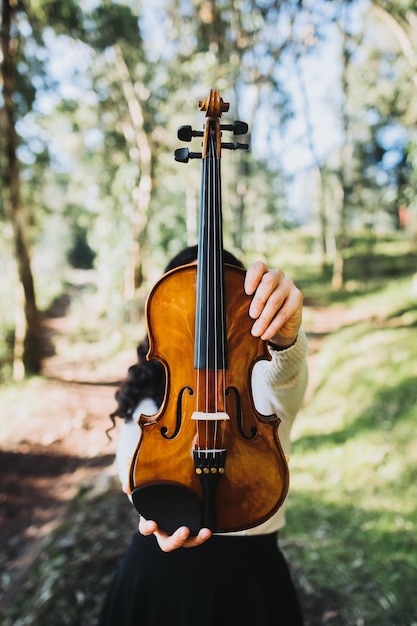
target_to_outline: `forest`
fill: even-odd
[[[140,0],[2,0],[0,68],[0,298],[0,623],[6,626],[93,626],[104,592],[134,528],[137,520],[116,479],[113,462],[118,425],[110,431],[115,391],[136,357],[136,346],[146,332],[145,299],[171,257],[186,246],[197,243],[201,186],[201,163],[196,157],[183,164],[174,159],[180,126],[202,131],[205,118],[198,105],[214,88],[229,105],[221,124],[248,123],[247,150],[222,150],[222,203],[225,247],[248,264],[259,259],[293,277],[305,296],[303,324],[309,343],[309,388],[294,429],[287,522],[281,541],[299,590],[307,626],[417,626],[414,590],[417,577],[417,441],[414,429],[417,412],[417,198],[417,3],[413,0]],[[191,154],[201,149],[197,134],[188,145]],[[233,141],[233,134],[224,131],[224,141]]]

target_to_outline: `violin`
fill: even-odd
[[[193,137],[202,137],[202,151],[197,153],[181,148],[175,151],[175,160],[182,162],[202,158],[201,202],[197,263],[182,266],[165,273],[151,290],[146,301],[146,319],[150,346],[147,358],[158,360],[165,368],[166,384],[164,400],[156,415],[140,415],[141,436],[131,462],[129,476],[129,493],[138,512],[170,534],[183,525],[188,527],[196,535],[201,527],[207,527],[216,533],[239,531],[259,525],[273,515],[286,499],[289,483],[288,466],[278,436],[279,418],[275,415],[262,415],[255,409],[251,387],[252,368],[260,359],[270,359],[266,342],[251,335],[252,320],[248,314],[251,297],[244,293],[245,270],[223,262],[223,249],[221,186],[221,149],[247,149],[249,145],[236,142],[223,143],[222,132],[232,130],[235,135],[247,133],[246,123],[220,124],[220,118],[229,108],[217,90],[211,90],[209,96],[198,104],[206,119],[202,131],[195,131],[189,126],[179,127],[179,140],[191,141]]]

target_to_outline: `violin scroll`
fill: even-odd
[[[214,90],[212,89],[209,95],[203,100],[199,101],[199,107],[201,111],[206,112],[206,117],[211,118],[220,118],[223,112],[227,112],[229,109],[229,103],[223,101],[223,98],[221,98],[218,90]]]

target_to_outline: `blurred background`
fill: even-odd
[[[309,337],[310,382],[306,402],[296,423],[287,524],[283,540],[301,595],[308,625],[417,626],[417,609],[413,594],[417,577],[416,513],[417,323],[417,3],[413,0],[160,0],[146,1],[3,0],[1,21],[0,120],[0,302],[0,567],[0,622],[5,625],[91,625],[111,575],[137,521],[114,479],[113,458],[118,427],[107,436],[117,386],[136,357],[136,346],[145,334],[144,305],[147,293],[172,255],[197,241],[202,162],[177,163],[173,158],[179,125],[202,131],[204,118],[197,105],[215,88],[230,106],[221,123],[243,120],[249,124],[249,151],[222,151],[224,245],[248,264],[259,258],[291,275],[306,295],[304,325]],[[199,152],[200,139],[194,139],[188,148]]]

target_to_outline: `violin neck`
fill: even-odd
[[[225,319],[225,300],[223,262],[223,244],[220,158],[218,158],[215,131],[210,136],[210,149],[208,155],[202,162],[202,179],[200,217],[198,248],[197,271],[196,322],[194,365],[195,369],[212,370],[225,369],[227,365]]]

